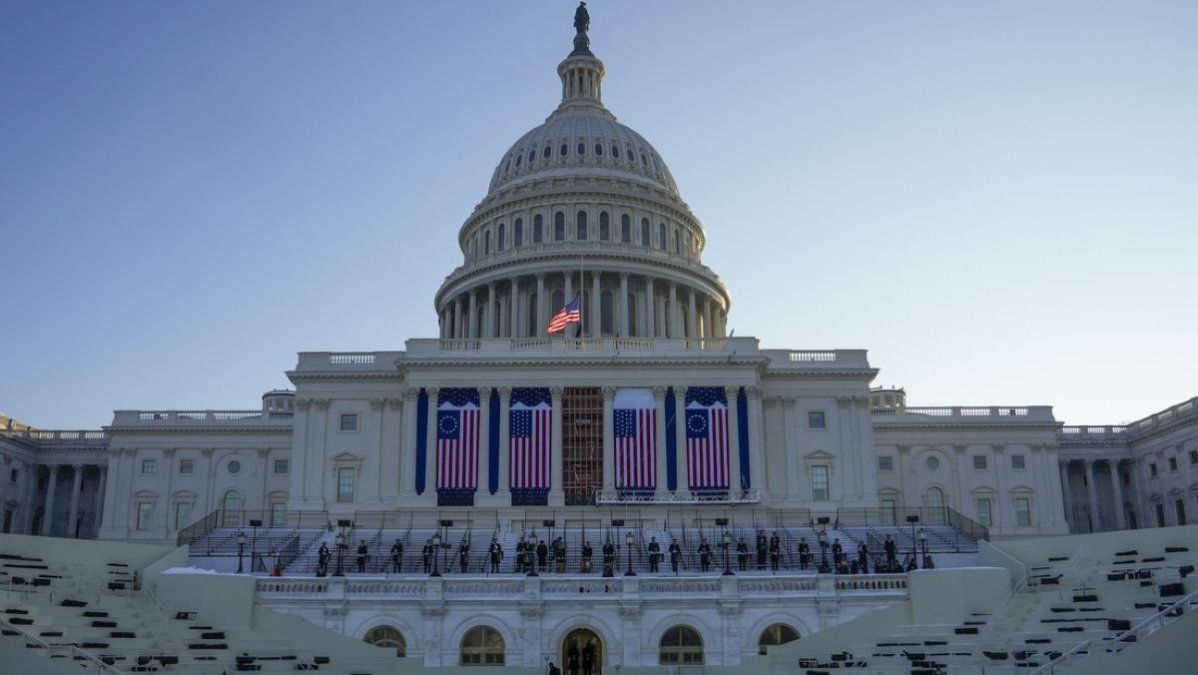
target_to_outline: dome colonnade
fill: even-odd
[[[574,50],[558,67],[563,100],[545,122],[522,136],[500,160],[486,196],[459,230],[459,244],[465,261],[444,280],[435,300],[442,339],[542,337],[552,315],[577,296],[582,301],[582,336],[702,338],[724,337],[731,299],[720,278],[700,261],[707,235],[682,198],[664,160],[642,136],[618,122],[600,101],[604,64],[590,52],[587,33],[580,29],[574,38]]]

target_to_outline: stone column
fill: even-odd
[[[686,319],[686,337],[691,338],[698,337],[697,328],[698,321],[697,318],[697,309],[696,294],[694,289],[690,289],[687,294],[688,296],[688,313]]]
[[[567,304],[574,298],[572,274],[567,271],[564,275],[564,285],[563,304]],[[557,307],[551,307],[550,312],[556,312],[562,308]],[[546,319],[546,325],[548,322],[546,317]]]
[[[1062,488],[1062,498],[1065,515],[1066,525],[1069,531],[1073,532],[1076,528],[1073,522],[1074,518],[1072,492],[1069,474],[1069,470],[1070,460],[1059,460]]]
[[[751,486],[762,490],[762,495],[765,496],[765,479],[764,475],[765,465],[764,429],[762,405],[762,392],[759,386],[746,387],[746,394],[749,417],[750,473]]]
[[[703,304],[703,337],[708,338],[715,337],[712,322],[711,302],[709,297],[704,296],[702,306]]]
[[[655,422],[655,499],[659,501],[664,500],[667,493],[667,461],[665,428],[666,430],[665,405],[665,396],[666,388],[662,386],[654,386],[653,391],[656,411]]]
[[[646,336],[652,338],[657,336],[656,323],[654,282],[652,277],[646,277],[645,304],[645,328],[643,332]],[[659,477],[664,481],[664,475]]]
[[[1008,493],[1007,476],[1009,469],[1009,464],[1004,464],[1005,460],[1004,454],[1005,446],[1001,444],[994,444],[992,448],[995,474],[996,478],[996,502],[994,507],[999,515],[995,522],[1001,530],[1014,531],[1018,526],[1018,522],[1013,510],[1013,505],[1010,501]]]
[[[401,499],[415,495],[415,476],[417,440],[417,405],[419,393],[419,389],[415,387],[409,387],[403,393],[404,401],[402,411],[401,444],[400,493]]]
[[[491,444],[490,431],[491,427],[490,418],[490,410],[491,386],[478,387],[480,400],[479,433],[479,443],[477,468],[478,472],[476,479],[477,483],[476,496],[485,499],[489,494],[488,480],[490,468],[490,450]]]
[[[498,487],[496,495],[497,501],[503,506],[510,506],[510,411],[511,387],[500,387],[499,391],[500,399],[500,410],[499,431],[500,435],[498,469]]]
[[[690,490],[688,462],[688,456],[686,450],[686,424],[685,397],[685,386],[674,385],[675,409],[676,464],[678,471],[678,491]]]
[[[602,335],[601,314],[601,273],[595,270],[592,274],[592,281],[591,304],[588,316],[590,324],[588,334],[590,337],[597,338]]]
[[[468,334],[463,337],[468,338],[476,338],[480,336],[478,322],[477,292],[474,288],[469,291],[469,315],[467,323],[468,327]]]
[[[520,284],[518,278],[513,277],[510,282],[511,287],[510,296],[510,309],[509,313],[510,319],[510,332],[509,337],[513,339],[520,337]]]
[[[550,506],[564,506],[562,444],[563,440],[562,429],[562,406],[563,388],[559,386],[550,387],[552,406],[551,453],[551,467],[549,501]]]
[[[94,510],[94,518],[92,537],[97,537],[100,528],[103,524],[103,517],[105,502],[105,497],[107,478],[107,466],[99,466],[97,469],[97,481]]]
[[[510,302],[508,297],[497,291],[497,299],[496,316],[498,320],[495,327],[494,337],[499,338],[505,337],[504,333],[510,327],[509,318],[509,312]]]
[[[602,388],[603,400],[603,446],[602,451],[603,473],[603,490],[614,490],[614,397],[616,389],[614,386],[606,386]]]
[[[488,338],[495,338],[497,334],[497,329],[498,323],[496,319],[496,289],[495,282],[488,283],[488,296],[486,310],[486,325],[482,336]]]
[[[73,473],[73,484],[70,499],[69,515],[67,527],[66,537],[71,538],[77,538],[77,529],[75,524],[78,517],[78,510],[80,494],[82,485],[83,469],[83,465],[79,464],[72,465]]]
[[[59,469],[59,465],[48,465],[49,474],[43,512],[43,520],[41,524],[41,535],[46,536],[50,535],[52,522],[54,501],[55,499],[57,477]]]
[[[547,304],[545,282],[545,273],[539,273],[536,275],[537,283],[537,303],[535,308],[536,314],[536,333],[529,337],[535,337],[543,334],[547,321],[546,312],[545,308]]]
[[[460,338],[464,337],[464,332],[462,329],[462,305],[461,298],[457,297],[454,301],[454,309],[453,332],[451,337],[456,338]]]
[[[620,309],[619,313],[618,332],[619,336],[628,338],[630,325],[629,319],[630,309],[628,305],[628,273],[622,273],[618,276],[620,281],[619,292],[620,296],[619,301],[616,305]]]
[[[670,283],[669,290],[669,305],[667,311],[667,329],[665,333],[666,337],[674,339],[679,338],[680,328],[677,293],[677,283]]]
[[[1123,505],[1123,499],[1121,482],[1118,467],[1118,460],[1109,460],[1108,465],[1113,488],[1113,494],[1115,501],[1115,520],[1117,528],[1121,530],[1127,529]]]
[[[424,467],[425,485],[425,496],[431,496],[435,504],[436,500],[437,429],[437,407],[438,387],[426,388],[428,399],[426,453],[426,462]]]
[[[1089,504],[1089,517],[1091,532],[1096,532],[1100,530],[1100,526],[1098,514],[1098,501],[1093,469],[1094,460],[1084,460],[1084,465],[1087,483]]]
[[[729,497],[734,498],[741,496],[742,484],[740,478],[741,467],[740,462],[740,446],[738,396],[739,386],[729,386],[724,388],[728,409],[729,463]]]

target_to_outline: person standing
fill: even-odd
[[[464,534],[459,545],[459,564],[460,572],[464,574],[468,571],[469,563],[469,554],[471,547],[468,539],[468,535]]]
[[[615,548],[613,542],[609,536],[602,549],[603,557],[603,564],[604,568],[603,577],[614,577],[614,566]]]
[[[806,570],[810,561],[810,548],[805,538],[801,538],[798,548],[800,561],[800,570]]]
[[[885,552],[887,565],[889,570],[894,570],[896,564],[897,550],[897,546],[890,535],[887,535],[884,544],[884,550]]]
[[[593,548],[588,541],[584,541],[581,551],[581,555],[580,572],[586,574],[591,573],[592,569]]]
[[[365,540],[361,540],[357,550],[357,567],[359,573],[365,573],[368,555],[368,547]]]
[[[503,554],[502,547],[498,542],[496,537],[493,537],[488,549],[491,573],[498,573]]]
[[[542,538],[536,548],[536,552],[538,571],[545,571],[548,559],[549,548],[545,541]]]
[[[318,552],[317,571],[317,576],[322,577],[327,575],[329,565],[331,558],[331,553],[325,542],[322,542]]]
[[[769,540],[769,554],[771,567],[772,571],[778,571],[781,557],[780,539],[775,530]]]
[[[425,574],[429,574],[432,570],[435,553],[431,538],[426,540],[426,542],[422,550],[422,555],[423,569]]]
[[[390,554],[392,565],[392,569],[393,573],[400,573],[403,553],[403,546],[400,540],[397,538],[392,546],[390,550]]]
[[[563,537],[559,537],[554,541],[553,551],[554,565],[556,573],[564,573],[566,570],[566,546]]]
[[[833,542],[831,549],[833,554],[834,564],[838,569],[840,567],[843,561],[843,548],[837,537]]]
[[[749,553],[749,549],[744,537],[742,536],[736,546],[738,565],[740,571],[746,571],[750,555]]]
[[[658,567],[659,563],[660,550],[660,546],[655,537],[651,537],[651,541],[648,545],[650,572],[655,574],[659,571]]]
[[[698,548],[698,552],[700,557],[701,570],[705,572],[709,571],[712,553],[711,547],[706,538],[701,538],[701,542]]]
[[[756,558],[756,565],[758,570],[765,570],[767,551],[767,541],[763,531],[758,530],[756,536],[755,542]]]
[[[567,656],[566,665],[569,675],[579,675],[581,664],[581,654],[576,641],[572,641],[572,643],[567,651]]]
[[[596,663],[596,648],[593,640],[588,640],[582,650],[582,669],[583,675],[594,675]]]
[[[861,574],[868,574],[868,550],[866,545],[863,541],[858,548],[857,557],[858,568]]]
[[[681,548],[676,539],[672,539],[668,549],[671,560],[672,570],[674,574],[678,574],[682,553]]]

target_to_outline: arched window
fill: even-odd
[[[489,626],[478,626],[468,631],[461,641],[459,665],[465,666],[488,665],[505,665],[505,646],[503,638],[498,631]]]
[[[543,161],[547,161],[551,159],[552,149],[551,145],[546,145],[542,154]]]
[[[576,240],[587,240],[588,236],[587,212],[581,210],[577,212],[576,219]]]
[[[586,144],[581,142],[577,144],[577,154],[581,156],[586,154]]]
[[[659,647],[659,665],[675,665],[679,664],[692,665],[704,665],[704,657],[702,640],[698,632],[687,626],[676,626],[667,630],[662,637]]]
[[[221,501],[222,517],[222,527],[236,527],[240,525],[241,518],[244,505],[241,493],[236,490],[229,490],[224,493]]]
[[[626,304],[628,319],[628,324],[629,336],[635,336],[639,334],[639,326],[638,321],[639,311],[637,311],[636,296],[630,291],[627,296],[626,300]]]
[[[621,241],[624,243],[631,243],[631,220],[629,214],[623,214],[621,217]]]
[[[514,223],[514,228],[513,232],[514,238],[514,246],[519,247],[523,245],[523,236],[524,234],[522,218],[517,218]]]
[[[506,224],[501,222],[498,229],[497,244],[497,249],[501,251],[505,250],[506,228]]]
[[[767,655],[767,647],[772,647],[788,643],[796,640],[800,637],[797,631],[789,625],[783,624],[773,624],[765,629],[758,641],[759,655]]]
[[[541,214],[534,215],[533,239],[533,243],[536,244],[542,243],[543,239],[543,218]]]
[[[560,156],[566,156],[568,153],[568,144],[564,143],[562,143],[560,147],[560,153],[559,151]]]
[[[651,246],[650,239],[650,223],[648,218],[642,218],[641,223],[641,233],[640,231],[641,244],[647,247]]]
[[[676,254],[681,252],[681,244],[680,233],[676,228],[673,233],[674,234],[673,249]]]
[[[529,156],[529,160],[530,164],[535,160],[537,152],[535,148],[531,150],[530,151]]]
[[[554,220],[554,241],[563,241],[565,238],[565,226],[564,213],[559,211],[555,213]]]
[[[516,166],[520,168],[522,161],[522,154],[518,154],[516,157]]]
[[[615,159],[619,159],[620,153],[618,146],[612,144],[611,151],[612,157]]]
[[[600,297],[600,332],[604,335],[610,335],[614,334],[614,297],[611,291],[602,291]]]
[[[934,486],[929,488],[925,493],[924,498],[925,514],[924,523],[939,524],[945,522],[945,516],[943,507],[945,506],[945,495],[942,489]]]
[[[488,229],[484,234],[484,255],[489,255],[491,246],[491,233]]]
[[[609,214],[605,211],[601,211],[599,217],[599,228],[600,230],[599,235],[600,240],[605,241],[610,240],[610,229]]]
[[[540,322],[538,315],[538,306],[539,299],[538,294],[534,291],[527,296],[527,326],[526,335],[531,336],[538,336],[541,329],[539,324]]]
[[[376,647],[391,648],[395,648],[397,657],[404,657],[406,654],[406,643],[402,635],[398,629],[387,625],[381,625],[373,628],[364,635],[363,641]]]
[[[666,250],[667,246],[666,226],[665,226],[664,222],[659,224],[658,241],[658,245],[661,250]]]

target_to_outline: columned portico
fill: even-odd
[[[58,473],[59,469],[59,465],[50,465],[47,470],[49,472],[40,534],[44,536],[51,535]]]

